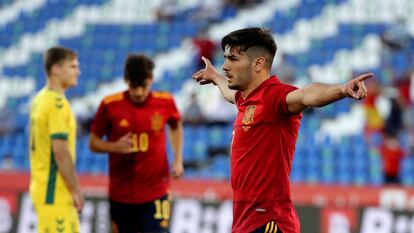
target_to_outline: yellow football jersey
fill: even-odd
[[[34,203],[45,204],[62,204],[73,203],[71,195],[67,188],[65,183],[58,170],[52,149],[52,139],[63,139],[67,140],[72,159],[75,165],[76,154],[75,156],[76,122],[74,115],[71,110],[70,105],[65,96],[49,88],[43,88],[35,97],[32,103],[30,117],[30,162],[31,170],[30,193]]]

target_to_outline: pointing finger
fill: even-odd
[[[374,75],[373,73],[368,73],[363,75],[362,75],[356,78],[356,82],[359,82],[364,81],[375,76]]]

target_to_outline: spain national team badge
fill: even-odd
[[[250,126],[246,126],[252,124],[254,121],[254,115],[256,108],[256,106],[255,105],[251,105],[247,107],[246,108],[243,117],[243,118],[242,122],[244,131],[248,131],[250,128]]]
[[[156,132],[159,132],[162,128],[163,119],[161,115],[157,112],[151,117],[151,129]]]
[[[248,125],[253,123],[254,121],[254,115],[256,107],[255,105],[251,105],[247,107],[246,107],[243,117],[242,123],[245,125]]]

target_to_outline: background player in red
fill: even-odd
[[[272,35],[269,31],[259,28],[248,28],[232,32],[224,37],[221,42],[221,46],[224,52],[225,61],[222,67],[226,77],[221,76],[208,59],[202,58],[207,66],[193,75],[194,79],[202,84],[215,83],[226,100],[237,105],[238,113],[234,123],[233,136],[231,148],[231,183],[233,190],[233,233],[258,232],[267,232],[300,233],[299,221],[292,202],[289,179],[301,117],[301,112],[308,107],[320,107],[349,96],[357,100],[365,98],[367,91],[364,85],[364,80],[372,77],[372,74],[366,74],[351,80],[344,84],[333,85],[318,83],[314,83],[302,89],[281,83],[276,76],[270,77],[270,71],[277,48]]]
[[[125,62],[124,77],[129,89],[123,92],[106,97],[101,103],[91,127],[90,146],[92,151],[109,153],[109,169],[110,185],[109,189],[110,209],[113,232],[168,232],[170,212],[170,205],[167,193],[169,182],[169,170],[166,149],[165,125],[169,124],[170,140],[174,155],[172,174],[175,179],[183,175],[182,151],[183,131],[180,116],[172,96],[168,93],[151,91],[154,63],[144,55],[129,55]],[[106,135],[106,140],[102,139]]]

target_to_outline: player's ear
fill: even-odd
[[[265,57],[259,57],[255,58],[255,59],[253,63],[253,67],[256,72],[258,72],[263,69],[264,69],[266,62],[266,61]]]
[[[60,63],[57,63],[53,64],[50,70],[50,72],[51,76],[55,76],[59,74],[61,69],[61,67]]]

